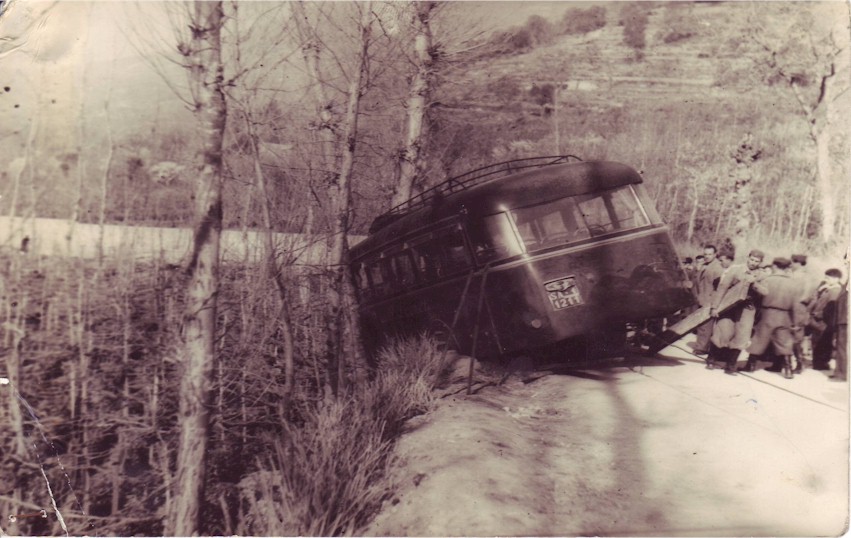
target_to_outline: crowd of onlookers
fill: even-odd
[[[790,379],[810,362],[813,370],[830,370],[830,360],[836,360],[831,380],[847,381],[847,348],[848,286],[841,269],[831,268],[818,275],[808,267],[806,255],[794,254],[790,258],[776,257],[768,264],[765,254],[757,249],[751,250],[745,260],[738,261],[731,245],[719,248],[708,244],[696,258],[685,258],[683,262],[699,307],[706,309],[711,320],[697,327],[697,340],[693,345],[695,355],[706,355],[707,369],[722,365],[726,373],[733,375],[738,371],[753,371],[761,360],[770,362],[769,371],[781,372]],[[743,352],[747,352],[747,362],[739,368],[738,361]]]

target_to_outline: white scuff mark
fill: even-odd
[[[61,526],[64,531],[66,536],[70,536],[63,517],[57,505],[48,479],[44,470],[43,466],[39,461],[39,467],[43,476],[45,480],[46,484],[53,508],[57,516],[59,522]]]
[[[515,419],[533,418],[537,418],[538,415],[542,414],[542,409],[537,406],[520,406],[513,412],[510,407],[503,407],[503,410],[510,416]]]
[[[54,456],[59,467],[66,479],[68,487],[81,514],[86,515],[74,488],[69,475],[66,469],[62,463],[55,445],[46,436],[44,432],[44,428],[35,411],[29,403],[14,386],[11,386],[16,398],[25,408],[38,427],[37,429],[45,445],[51,448]],[[67,527],[55,501],[49,481],[44,470],[44,466],[41,460],[36,443],[32,443],[34,453],[38,462],[39,467],[47,485],[49,495],[60,523],[67,536],[69,535]],[[89,526],[93,528],[93,524],[90,520]],[[30,439],[28,433],[26,438]]]

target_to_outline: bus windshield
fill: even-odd
[[[490,216],[485,219],[485,227],[489,236],[490,248],[476,251],[480,262],[575,242],[619,231],[642,227],[650,223],[631,185],[613,189],[560,199],[542,204],[515,209],[508,212]],[[520,240],[518,245],[517,234]]]

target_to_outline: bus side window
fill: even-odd
[[[416,271],[413,264],[410,251],[407,250],[394,256],[393,260],[395,268],[395,273],[397,277],[397,288],[403,289],[416,283]]]
[[[381,272],[384,284],[384,296],[388,293],[392,287],[395,280],[395,276],[393,270],[391,259],[385,258],[380,260],[379,264],[380,272]]]
[[[448,230],[446,235],[442,238],[441,242],[444,246],[445,260],[445,267],[447,275],[469,267],[471,263],[467,250],[462,231],[458,229]]]
[[[367,291],[369,287],[369,284],[366,273],[366,267],[364,262],[358,262],[355,267],[353,274],[356,287],[360,291]]]
[[[433,281],[443,275],[440,245],[436,239],[431,239],[415,245],[412,249],[418,272],[424,281]]]

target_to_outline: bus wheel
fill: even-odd
[[[626,327],[618,325],[614,327],[589,334],[587,338],[588,346],[586,354],[589,361],[597,361],[617,357],[625,357],[627,350],[627,334]]]

